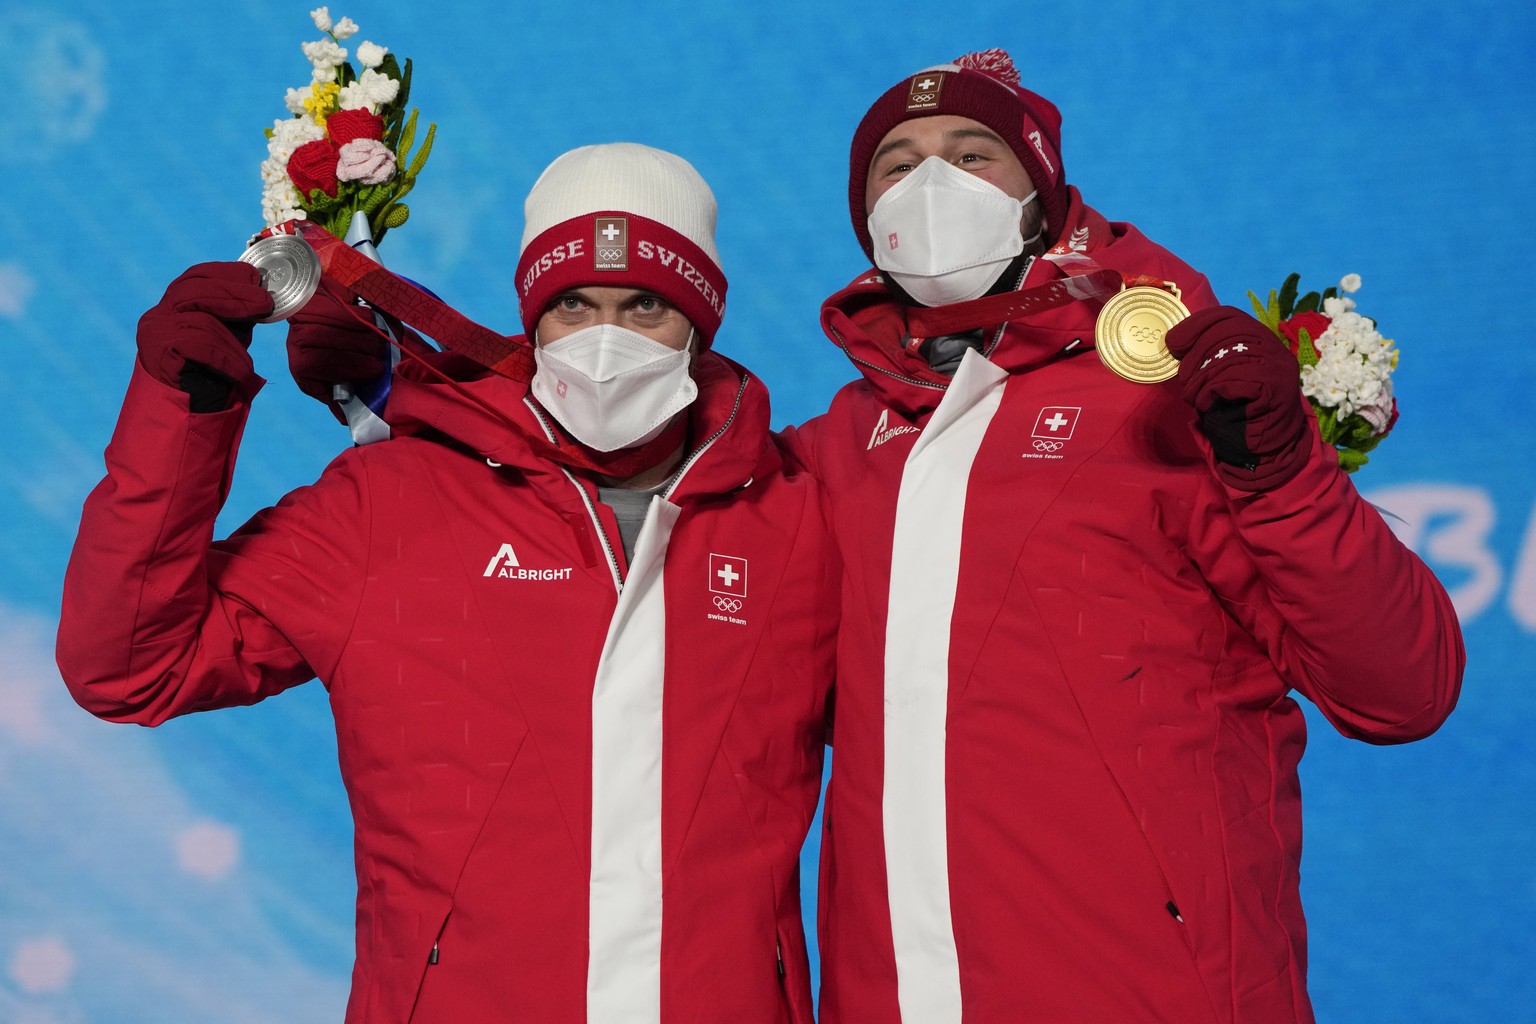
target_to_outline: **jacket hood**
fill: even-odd
[[[561,465],[536,448],[536,438],[561,446],[575,445],[533,399],[528,384],[502,376],[450,352],[439,352],[401,363],[390,398],[389,416],[398,433],[435,434],[500,465],[512,467],[530,477],[563,476]],[[769,440],[769,402],[766,387],[743,367],[711,349],[699,353],[692,372],[700,393],[686,411],[689,428],[681,474],[671,498],[728,492],[776,469],[781,459]]]
[[[887,289],[880,271],[870,270],[822,304],[821,323],[830,340],[842,348],[874,390],[890,406],[914,414],[930,411],[938,406],[951,378],[933,371],[918,350],[922,338],[912,338],[907,325],[908,306]],[[1179,283],[1185,304],[1193,311],[1216,303],[1204,278],[1128,224],[1108,221],[1082,201],[1079,191],[1072,186],[1066,227],[1071,253],[1088,256],[1101,267],[1127,274],[1144,274]],[[993,363],[1010,372],[1019,372],[1058,359],[1080,355],[1094,349],[1094,326],[1103,302],[1081,300],[991,328],[982,351]],[[1054,260],[1044,258],[1033,261],[1018,288],[1032,288],[1068,276]]]

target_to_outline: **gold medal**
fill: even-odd
[[[1176,293],[1152,286],[1135,286],[1124,289],[1110,298],[1098,315],[1095,333],[1095,345],[1101,361],[1111,370],[1125,379],[1142,383],[1154,383],[1168,379],[1177,373],[1179,363],[1167,349],[1165,338],[1167,331],[1190,314]]]

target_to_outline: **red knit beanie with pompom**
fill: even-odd
[[[873,155],[885,136],[900,123],[916,118],[948,114],[972,118],[996,132],[1018,157],[1036,189],[1046,220],[1045,241],[1054,244],[1066,217],[1068,194],[1060,153],[1061,114],[1051,102],[1020,86],[1020,76],[1010,56],[999,48],[964,55],[953,62],[926,68],[894,85],[873,104],[856,129],[850,150],[849,201],[852,225],[866,254],[873,256],[864,199]]]

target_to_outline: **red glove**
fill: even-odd
[[[1181,361],[1176,379],[1182,398],[1198,412],[1200,429],[1211,443],[1220,476],[1233,488],[1260,493],[1282,485],[1299,471],[1311,453],[1306,412],[1300,392],[1299,365],[1287,347],[1261,323],[1235,307],[1222,306],[1199,311],[1170,329],[1165,339],[1170,352]]]
[[[140,363],[155,379],[192,394],[194,411],[211,411],[225,406],[232,386],[255,379],[255,369],[248,352],[255,321],[273,312],[273,300],[262,284],[258,268],[241,262],[199,264],[187,270],[170,284],[161,300],[140,318],[136,336]]]
[[[371,309],[343,304],[342,298],[322,288],[302,309],[288,320],[287,346],[290,370],[301,391],[323,403],[332,404],[334,385],[373,381],[389,370],[389,342],[369,322],[373,316]]]

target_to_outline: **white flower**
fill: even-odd
[[[262,200],[262,210],[265,223],[270,227],[305,215],[300,204],[302,200],[286,173],[279,164],[275,173],[280,180],[271,180],[273,172],[270,166],[273,162],[270,159],[263,164],[263,176],[265,184]]]
[[[337,40],[345,40],[359,31],[359,26],[348,17],[344,17],[333,26],[332,33]]]
[[[344,63],[347,57],[347,51],[328,38],[300,44],[305,55],[316,69],[332,69]]]
[[[297,148],[306,142],[325,138],[325,129],[308,118],[296,117],[276,120],[273,125],[273,134],[269,142],[269,152],[273,155],[281,154],[284,160]]]
[[[1348,293],[1353,293],[1359,290],[1362,284],[1362,280],[1360,275],[1351,273],[1346,275],[1341,279],[1339,287],[1341,291]]]
[[[365,69],[356,81],[341,88],[338,95],[339,109],[366,109],[377,114],[380,107],[393,101],[398,94],[400,82],[372,69]]]
[[[286,164],[295,149],[307,142],[325,137],[325,130],[308,118],[297,117],[274,121],[272,137],[268,141],[268,155],[261,165],[261,175],[264,187],[262,205],[264,218],[269,227],[304,215],[300,204],[302,200],[287,173]]]
[[[1345,314],[1355,309],[1356,305],[1354,300],[1342,296],[1323,299],[1322,308],[1323,314],[1332,320],[1336,320]]]
[[[1331,319],[1330,326],[1314,342],[1319,358],[1317,364],[1302,368],[1300,375],[1303,393],[1323,406],[1334,409],[1340,421],[1358,413],[1379,432],[1387,427],[1392,407],[1391,375],[1396,365],[1397,354],[1391,341],[1383,338],[1369,319],[1353,311],[1353,299],[1338,298],[1325,300],[1324,311]]]
[[[313,94],[312,86],[307,86],[302,89],[288,89],[285,96],[285,106],[293,114],[303,116],[306,112],[305,102],[311,98]]]
[[[314,67],[312,70],[312,79],[313,83],[318,84],[334,81],[336,77],[334,69],[325,67]]]
[[[368,41],[365,41],[357,47],[356,54],[359,61],[365,68],[378,68],[384,60],[388,52],[386,48]]]
[[[332,28],[331,18],[327,6],[322,6],[310,12],[312,18],[317,29],[323,32],[329,32]]]

